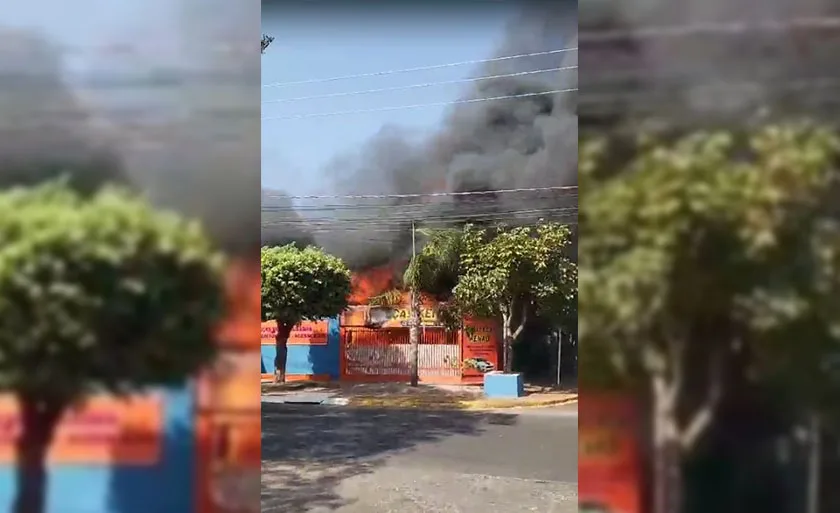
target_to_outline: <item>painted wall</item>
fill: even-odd
[[[340,334],[338,317],[327,320],[327,343],[319,345],[293,344],[288,345],[288,352],[286,370],[287,379],[293,379],[297,377],[322,377],[337,380],[340,374]],[[274,374],[274,360],[277,352],[273,343],[269,342],[261,344],[261,374]]]
[[[194,511],[194,486],[188,476],[194,473],[195,456],[193,407],[194,397],[192,387],[163,392],[164,408],[164,439],[161,459],[157,464],[148,466],[67,465],[55,466],[50,470],[46,511],[50,513],[178,513]],[[15,477],[14,469],[9,465],[0,466],[0,511],[10,511],[14,497]]]

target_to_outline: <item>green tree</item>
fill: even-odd
[[[505,372],[512,371],[512,349],[524,329],[530,315],[534,314],[560,322],[569,321],[577,300],[577,266],[568,256],[572,235],[568,226],[559,223],[542,221],[534,226],[480,228],[470,225],[465,227],[461,244],[458,281],[453,290],[453,305],[460,314],[499,318],[502,322],[503,338],[503,363]]]
[[[403,277],[403,282],[409,287],[411,301],[410,310],[411,314],[410,325],[410,358],[411,365],[410,386],[417,386],[419,382],[419,353],[421,294],[426,293],[446,297],[450,296],[457,280],[463,236],[462,231],[453,229],[421,230],[416,233],[425,237],[427,241],[420,252],[415,251]]]
[[[830,194],[836,192],[838,141],[833,131],[803,123],[766,127],[742,134],[724,132],[691,134],[672,142],[643,137],[629,154],[625,145],[612,146],[605,141],[588,141],[582,146],[579,172],[583,194],[580,221],[580,342],[587,387],[621,384],[643,385],[651,397],[654,451],[654,513],[682,512],[682,463],[712,423],[728,382],[736,375],[784,383],[789,389],[804,393],[803,402],[814,401],[829,380],[832,370],[819,363],[840,348],[837,329],[840,265],[840,234]],[[615,155],[625,155],[623,164]]]
[[[21,411],[22,431],[17,443],[17,494],[12,511],[19,513],[42,513],[47,482],[45,457],[61,415],[93,393],[107,392],[125,394],[153,386],[179,385],[214,357],[212,331],[223,307],[221,260],[198,225],[155,210],[141,199],[117,189],[106,189],[85,198],[61,183],[50,183],[34,188],[16,188],[0,193],[0,330],[0,387],[16,396]]]
[[[285,381],[288,338],[294,326],[304,320],[317,320],[337,315],[346,308],[351,285],[350,271],[340,259],[312,246],[301,249],[293,244],[283,246],[261,248],[261,291],[263,320],[273,320],[277,322],[275,370],[275,379],[279,382]]]

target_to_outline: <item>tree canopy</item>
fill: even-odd
[[[21,435],[16,442],[18,471],[17,494],[13,508],[18,513],[43,512],[47,475],[44,459],[62,413],[89,395],[108,391],[121,394],[157,386],[179,385],[211,361],[215,354],[214,331],[223,306],[222,260],[198,224],[155,210],[138,196],[108,187],[84,196],[61,181],[30,188],[15,188],[0,194],[0,388],[17,396],[22,422]]]
[[[265,247],[261,249],[262,295],[262,315],[264,320],[274,320],[281,324],[293,325],[303,320],[314,320],[337,315],[347,306],[347,299],[350,293],[350,272],[344,263],[338,258],[312,246],[301,249],[293,244],[276,247]]]
[[[63,405],[97,389],[123,392],[147,385],[178,384],[213,357],[212,331],[222,308],[221,255],[215,251],[199,225],[167,213],[157,212],[142,199],[117,189],[106,189],[86,199],[58,182],[31,189],[13,189],[0,195],[0,323],[0,387],[29,397],[54,400]]]
[[[802,410],[826,404],[837,388],[836,369],[824,364],[827,358],[840,353],[840,331],[837,324],[840,302],[840,226],[836,208],[838,137],[832,129],[796,122],[739,131],[698,132],[672,140],[641,136],[632,149],[617,149],[604,140],[587,140],[581,149],[580,279],[580,340],[584,387],[642,383],[653,398],[655,459],[655,511],[679,511],[673,495],[683,489],[667,459],[692,449],[711,424],[732,379],[783,384]],[[621,152],[626,157],[621,164],[614,157]]]
[[[571,242],[571,232],[568,226],[552,222],[541,222],[534,226],[483,228],[469,226],[465,227],[460,262],[460,277],[454,291],[454,297],[459,307],[475,315],[495,317],[517,315],[521,308],[532,307],[543,317],[557,321],[566,320],[576,302],[577,274],[576,266],[568,256],[568,247]]]

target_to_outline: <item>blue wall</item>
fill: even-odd
[[[286,369],[287,376],[300,375],[327,375],[332,379],[339,379],[340,369],[340,334],[338,318],[330,318],[328,322],[327,345],[289,345]],[[261,345],[261,372],[273,374],[276,351],[274,345]]]
[[[194,510],[195,490],[191,476],[194,472],[195,460],[193,391],[190,386],[178,390],[161,392],[164,399],[164,429],[163,454],[160,462],[154,466],[131,467],[112,467],[101,465],[65,465],[53,467],[49,473],[47,513],[182,513]],[[0,511],[10,511],[14,497],[16,477],[11,466],[0,466]]]

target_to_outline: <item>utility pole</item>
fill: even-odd
[[[820,496],[821,444],[821,424],[819,414],[812,412],[810,426],[810,436],[807,501],[806,513],[820,513]]]
[[[557,360],[556,379],[556,383],[558,387],[562,384],[562,353],[563,331],[558,329],[557,334],[558,345]]]
[[[419,293],[416,283],[411,283],[410,298],[410,323],[409,332],[410,352],[409,356],[411,369],[410,384],[413,388],[419,385],[419,343],[421,319],[420,318],[420,311],[421,305]],[[416,229],[415,222],[412,220],[412,261],[411,265],[416,265],[417,252],[416,251]]]

